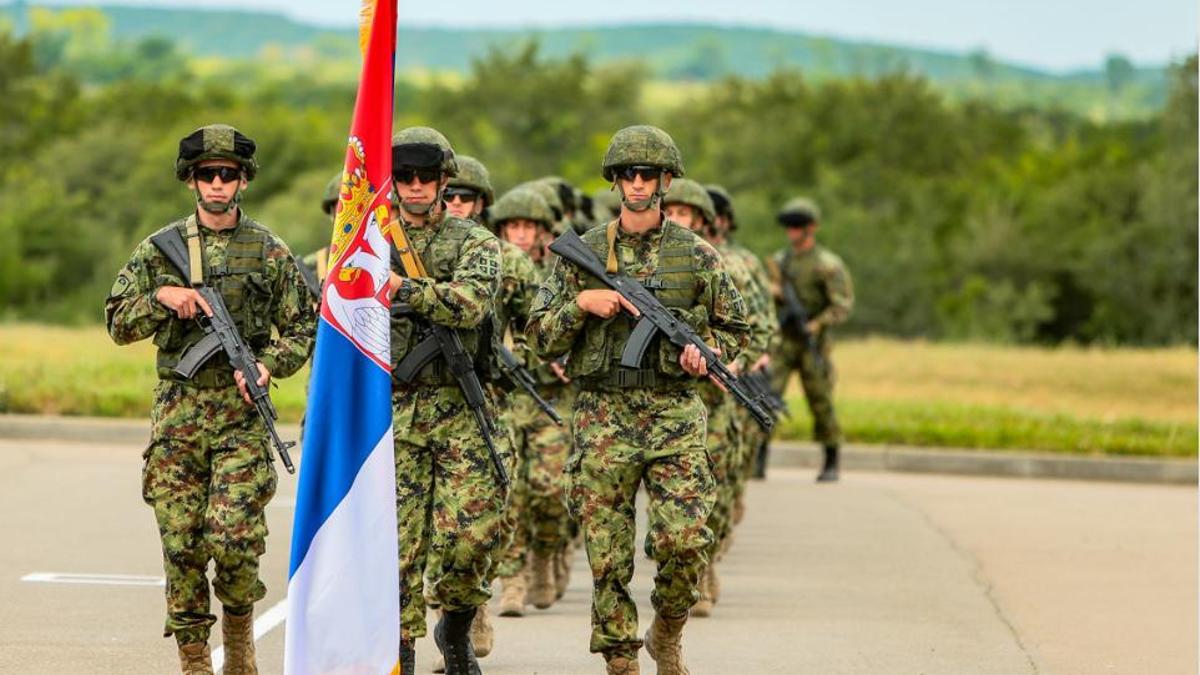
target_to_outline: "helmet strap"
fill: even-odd
[[[636,212],[643,212],[649,210],[660,203],[663,196],[662,181],[661,176],[654,193],[648,198],[641,200],[629,200],[626,196],[619,180],[614,179],[613,186],[620,193],[622,204],[631,211]]]
[[[240,186],[236,191],[231,199],[226,202],[214,202],[204,200],[199,187],[195,187],[194,191],[196,198],[197,205],[206,212],[217,215],[225,214],[237,207],[240,203],[242,198],[242,191]]]

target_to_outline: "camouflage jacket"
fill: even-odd
[[[849,317],[853,308],[854,298],[852,279],[843,261],[835,254],[818,244],[803,253],[794,253],[789,247],[774,253],[769,268],[777,309],[783,310],[782,284],[788,283],[792,285],[810,320],[818,324],[821,338],[825,338],[829,328],[845,322]]]
[[[238,225],[228,230],[214,231],[200,226],[206,281],[219,289],[243,336],[255,351],[258,359],[275,377],[286,377],[296,372],[306,361],[313,347],[316,316],[293,257],[285,243],[267,229],[239,212]],[[154,297],[160,286],[189,286],[148,237],[136,247],[131,258],[120,271],[105,303],[106,322],[109,334],[117,344],[127,344],[152,337],[159,350],[159,377],[165,379],[178,379],[165,364],[171,363],[198,338],[195,322],[180,320]],[[229,268],[228,247],[241,233],[261,240],[261,259],[252,268],[228,271],[214,279],[210,272]],[[196,383],[202,386],[233,386],[233,371],[223,354],[218,354],[197,373]],[[182,220],[167,227],[182,227]]]
[[[642,282],[661,274],[687,280],[688,287],[656,291],[661,299],[668,293],[680,296],[670,304],[684,298],[688,307],[673,306],[671,310],[722,352],[722,360],[733,360],[748,341],[750,328],[746,321],[745,303],[726,270],[717,251],[700,237],[670,220],[664,220],[662,226],[644,233],[633,234],[617,227],[616,254],[624,273]],[[581,290],[602,286],[574,265],[558,259],[535,299],[527,332],[532,347],[541,358],[552,359],[568,353],[568,374],[572,376],[603,376],[611,370],[620,356],[620,338],[627,334],[634,318],[624,313],[607,320],[585,313],[575,302]],[[657,355],[652,348],[646,355],[647,365],[676,378],[689,379],[678,364],[679,349],[660,339]],[[683,247],[690,269],[683,270],[671,265],[659,265],[669,246],[673,249]],[[596,227],[585,234],[584,239],[593,249],[606,248],[606,227]]]
[[[731,241],[726,241],[717,246],[732,280],[744,299],[751,330],[750,338],[746,347],[732,363],[737,363],[744,373],[759,358],[770,349],[773,336],[778,332],[778,324],[764,266],[752,252]]]

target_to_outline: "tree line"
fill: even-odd
[[[692,178],[724,184],[735,196],[741,242],[764,255],[784,243],[773,213],[790,195],[807,194],[820,202],[826,221],[820,237],[847,260],[855,279],[859,306],[846,332],[1025,343],[1196,344],[1197,319],[1197,85],[1195,57],[1174,66],[1168,103],[1146,119],[1098,123],[1056,108],[1007,107],[986,99],[952,100],[922,77],[901,73],[879,77],[814,80],[798,69],[781,68],[761,79],[729,77],[707,86],[662,88],[636,62],[597,66],[584,57],[548,58],[531,42],[476,58],[466,77],[397,80],[396,125],[428,124],[445,131],[459,152],[486,162],[499,190],[545,174],[560,174],[590,193],[605,188],[598,169],[609,136],[622,125],[651,122],[673,133]],[[190,196],[171,175],[178,139],[200,124],[223,120],[256,139],[263,170],[246,195],[245,208],[303,253],[328,242],[328,224],[317,207],[325,181],[340,167],[356,86],[354,81],[269,72],[251,62],[205,75],[169,44],[142,45],[118,79],[91,82],[43,54],[62,49],[0,32],[0,213],[0,318],[75,323],[96,321],[113,275],[139,240],[189,209]]]

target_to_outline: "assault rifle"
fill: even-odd
[[[219,352],[225,353],[232,367],[242,374],[246,389],[288,473],[296,473],[288,450],[296,444],[292,441],[283,442],[275,427],[277,412],[271,401],[268,388],[257,383],[260,376],[255,355],[239,333],[235,322],[219,292],[201,282],[193,286],[214,312],[211,318],[200,311],[196,318],[206,335],[185,352],[175,368],[176,373],[188,379],[192,378],[202,365]],[[151,241],[185,279],[189,279],[189,249],[177,228],[171,228],[151,237]]]
[[[568,230],[550,245],[550,250],[574,264],[621,295],[639,310],[640,318],[623,350],[620,365],[627,368],[638,368],[653,337],[660,333],[673,344],[682,349],[690,344],[697,348],[705,361],[709,375],[734,396],[738,402],[748,410],[762,428],[769,431],[774,426],[774,419],[748,389],[720,360],[716,354],[690,326],[670,312],[653,294],[632,277],[608,273],[589,246],[573,230]]]
[[[488,412],[486,397],[471,355],[467,351],[457,331],[394,307],[392,315],[405,315],[424,331],[424,336],[394,369],[394,375],[403,382],[411,382],[424,367],[440,356],[444,359],[445,366],[458,384],[486,445],[499,482],[507,490],[509,479],[493,440],[494,424]],[[396,220],[392,223],[393,245],[391,249],[391,259],[408,277],[419,278],[428,276],[420,259],[411,245],[400,221]]]
[[[295,262],[305,285],[315,302],[320,303],[322,294],[321,283],[315,272],[306,265],[303,262],[298,256],[292,256]]]
[[[808,329],[809,316],[806,308],[797,293],[794,286],[786,276],[787,260],[780,268],[780,276],[784,306],[778,316],[780,327],[786,330],[789,326],[801,335],[806,349],[810,352],[815,366],[819,369],[824,369],[824,360],[819,349],[814,335]]]
[[[563,426],[563,420],[554,407],[538,394],[536,388],[536,383],[531,374],[519,361],[513,353],[502,343],[497,343],[495,349],[499,364],[501,369],[511,382],[520,387],[530,396],[534,399],[539,408],[559,426]]]
[[[790,411],[783,397],[772,389],[769,372],[766,368],[756,371],[752,371],[744,374],[740,378],[748,387],[758,400],[762,401],[766,408],[778,418],[778,413],[790,419]]]

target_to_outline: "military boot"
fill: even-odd
[[[252,610],[242,614],[236,614],[228,610],[224,610],[222,623],[223,643],[225,654],[225,663],[223,672],[227,675],[257,675],[258,671],[255,656],[255,645],[253,633],[253,614]]]
[[[818,482],[836,482],[839,478],[839,472],[838,468],[839,460],[839,446],[836,444],[828,444],[823,447],[824,453],[824,462],[823,467],[816,480]]]
[[[667,618],[657,614],[645,636],[644,644],[648,653],[657,663],[657,675],[690,675],[685,665],[682,652],[681,637],[682,630],[687,619],[686,615],[676,618]]]
[[[744,518],[746,509],[745,504],[745,492],[743,491],[736,496],[734,506],[733,508],[732,521],[734,525],[739,525]]]
[[[470,639],[476,656],[482,658],[489,654],[493,647],[494,641],[494,631],[490,621],[487,603],[478,608],[470,629]]]
[[[607,653],[604,655],[606,663],[606,675],[640,675],[640,670],[639,663],[635,655],[631,657],[623,654],[611,654]]]
[[[567,545],[554,554],[554,574],[556,594],[556,600],[562,598],[569,585],[572,560],[574,556],[574,552],[573,548]]]
[[[434,632],[435,643],[444,656],[447,675],[482,675],[469,638],[470,627],[476,613],[476,607],[465,610],[457,611],[445,611],[435,627]]]
[[[406,638],[402,637],[400,642],[399,651],[399,661],[401,668],[402,675],[408,675],[415,672],[415,641],[411,638]]]
[[[534,553],[532,563],[532,579],[529,591],[529,600],[537,609],[546,609],[552,606],[555,601],[556,590],[552,574],[552,567],[553,561],[551,556]]]
[[[523,573],[518,573],[516,576],[500,578],[502,591],[500,601],[500,615],[506,617],[520,617],[524,615],[524,609],[526,601],[527,583]]]
[[[181,662],[181,670],[183,675],[214,675],[210,648],[207,642],[198,642],[178,646],[179,657]]]

